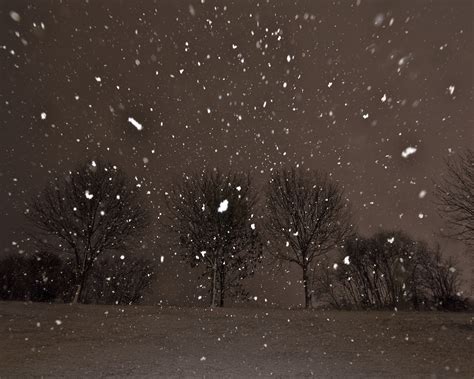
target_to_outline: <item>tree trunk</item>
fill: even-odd
[[[311,307],[311,295],[309,285],[308,271],[308,267],[309,266],[305,265],[302,267],[303,271],[303,281],[305,300],[305,308],[307,309]]]
[[[73,304],[77,304],[78,303],[82,293],[82,282],[78,282],[80,283],[77,286],[77,288],[72,302]]]
[[[221,289],[220,296],[219,308],[220,307],[224,307],[224,293]]]
[[[223,266],[221,269],[220,280],[220,284],[219,303],[219,307],[224,307],[225,291],[225,270]]]
[[[75,304],[79,303],[81,300],[82,295],[84,288],[86,274],[84,271],[82,274],[81,272],[80,278],[72,303]]]
[[[217,260],[215,260],[214,263],[213,267],[212,282],[212,286],[211,303],[211,307],[216,307],[216,295],[217,287],[216,289],[217,273]]]
[[[417,272],[416,269],[416,265],[414,269],[413,268],[412,279],[412,293],[413,291],[412,299],[414,308],[417,312],[419,309],[419,303],[417,287],[417,281],[416,276]]]

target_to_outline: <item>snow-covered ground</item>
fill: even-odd
[[[0,377],[21,376],[114,376],[155,377],[160,376],[253,377],[257,376],[378,377],[420,376],[425,377],[470,377],[474,376],[473,343],[473,315],[465,313],[351,312],[260,309],[228,309],[164,308],[149,306],[136,307],[32,304],[0,302]]]

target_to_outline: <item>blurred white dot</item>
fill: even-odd
[[[218,212],[221,213],[226,212],[228,208],[229,202],[226,198],[225,200],[223,200],[220,204],[218,208]]]
[[[403,150],[401,154],[403,158],[406,158],[411,155],[417,152],[417,148],[410,146]]]
[[[20,15],[16,12],[14,11],[10,11],[9,16],[10,14],[10,16],[14,21],[19,22],[21,19]]]
[[[374,19],[374,25],[378,27],[382,25],[385,17],[384,14],[380,13],[376,15]]]

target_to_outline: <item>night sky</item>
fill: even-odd
[[[54,173],[67,171],[83,160],[102,157],[120,166],[135,180],[158,217],[163,208],[163,196],[171,181],[179,179],[183,173],[214,167],[249,170],[261,187],[275,168],[297,166],[327,170],[344,186],[361,233],[368,235],[383,228],[399,228],[431,242],[440,241],[451,253],[461,258],[466,249],[462,245],[449,243],[438,236],[442,224],[432,200],[433,181],[443,172],[443,159],[474,145],[473,98],[473,1],[446,1],[314,1],[46,1],[0,0],[0,107],[1,111],[0,208],[0,254],[18,251],[26,200],[36,193]],[[158,296],[185,291],[175,279],[177,268],[161,245],[157,227],[150,230],[149,254],[166,256]],[[268,287],[253,289],[257,295],[272,297],[272,301],[294,303],[295,297],[286,297]],[[287,293],[300,294],[300,285],[292,282]],[[142,126],[141,131],[129,121],[130,117]]]

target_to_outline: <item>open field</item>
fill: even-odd
[[[261,309],[226,309],[164,308],[149,306],[127,307],[113,306],[25,304],[17,302],[0,302],[0,377],[23,376],[119,376],[150,377],[165,376],[248,377],[263,376],[374,377],[474,377],[473,345],[473,314],[464,313],[352,312]]]

